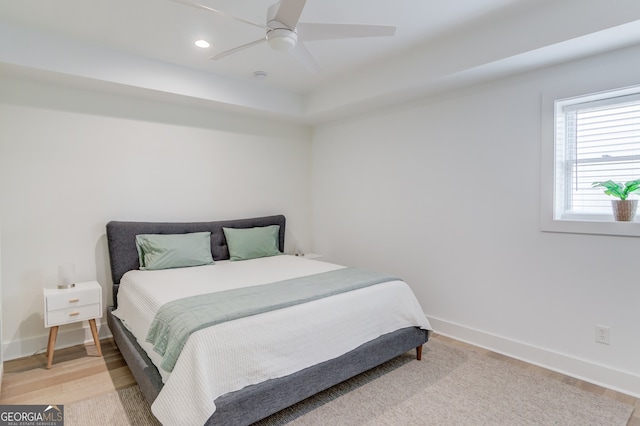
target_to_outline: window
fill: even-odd
[[[608,97],[595,100],[580,98],[556,101],[556,171],[557,199],[555,213],[556,219],[611,219],[611,197],[605,195],[602,188],[592,188],[593,182],[611,180],[618,182],[625,182],[640,178],[640,94],[621,95],[614,93],[606,93]]]
[[[592,188],[594,182],[610,180],[622,183],[640,178],[640,86],[594,94],[553,100],[553,146],[543,151],[543,162],[551,160],[552,170],[543,166],[543,174],[551,173],[553,182],[548,182],[551,202],[543,202],[543,230],[566,232],[600,233],[622,235],[640,235],[640,223],[617,223],[613,222],[611,200],[615,198],[605,195],[602,187]],[[584,222],[576,225],[562,226],[563,222]],[[606,228],[590,225],[601,221]],[[545,177],[543,176],[543,199],[545,195]],[[630,199],[640,197],[631,194]]]

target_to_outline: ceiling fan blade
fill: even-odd
[[[241,22],[264,29],[269,29],[266,25],[250,21],[213,8],[207,6],[190,0],[171,0],[171,1],[193,7],[209,11],[223,17],[232,19]]]
[[[396,28],[392,26],[368,25],[346,24],[303,23],[299,23],[297,31],[299,39],[306,41],[311,41],[337,39],[367,37],[394,36]]]
[[[281,0],[280,4],[273,20],[277,21],[287,26],[291,30],[295,29],[298,23],[301,14],[307,0]]]
[[[266,38],[262,38],[243,45],[230,49],[209,57],[209,59],[217,60],[237,52],[253,46],[267,41]]]
[[[310,52],[302,42],[298,42],[294,48],[292,52],[293,56],[301,63],[312,72],[316,73],[322,71],[314,58]]]

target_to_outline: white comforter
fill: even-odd
[[[152,406],[152,412],[165,425],[203,425],[215,410],[214,400],[221,395],[270,379],[288,375],[313,365],[338,357],[379,336],[409,326],[432,329],[409,286],[401,281],[392,281],[315,301],[220,324],[193,333],[188,340],[171,374],[159,368],[165,384]],[[163,304],[175,299],[234,288],[268,283],[343,268],[338,265],[284,255],[238,262],[218,261],[213,265],[156,271],[129,271],[122,278],[118,296],[118,308],[114,313],[136,337],[139,343],[156,365],[160,365],[160,357],[144,339],[157,311]]]

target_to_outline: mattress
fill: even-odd
[[[171,374],[158,368],[165,384],[152,406],[153,414],[164,424],[203,424],[215,410],[214,400],[221,395],[274,378],[283,377],[319,363],[338,357],[382,335],[410,326],[431,329],[416,298],[406,283],[396,280],[318,300],[219,324],[193,333],[188,340]],[[264,284],[339,269],[343,266],[292,256],[284,255],[238,262],[218,261],[213,265],[156,271],[129,271],[122,278],[118,295],[118,308],[114,313],[132,333],[155,364],[160,365],[160,357],[144,339],[158,308],[171,300],[213,292],[248,286]]]

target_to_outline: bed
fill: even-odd
[[[268,282],[285,283],[294,279],[305,279],[349,272],[341,266],[287,255],[263,257],[239,261],[228,260],[237,252],[235,247],[231,255],[227,239],[229,230],[250,230],[275,228],[275,243],[279,252],[284,252],[285,216],[277,216],[210,222],[172,223],[111,221],[106,226],[115,305],[107,310],[107,321],[117,345],[156,416],[166,424],[248,425],[415,348],[418,360],[428,339],[429,324],[412,292],[404,282],[395,279],[267,312],[259,312],[246,318],[239,318],[196,331],[189,336],[170,373],[158,367],[163,360],[140,331],[149,327],[148,323],[137,324],[137,316],[149,319],[149,313],[136,313],[137,305],[163,305],[176,294],[191,294],[192,299],[203,299],[202,288],[192,290],[185,282],[223,282],[228,277],[239,278],[250,287],[261,287]],[[191,235],[207,232],[213,264],[155,271],[140,271],[141,258],[135,236],[158,235]],[[408,307],[399,313],[388,301],[396,299]]]

